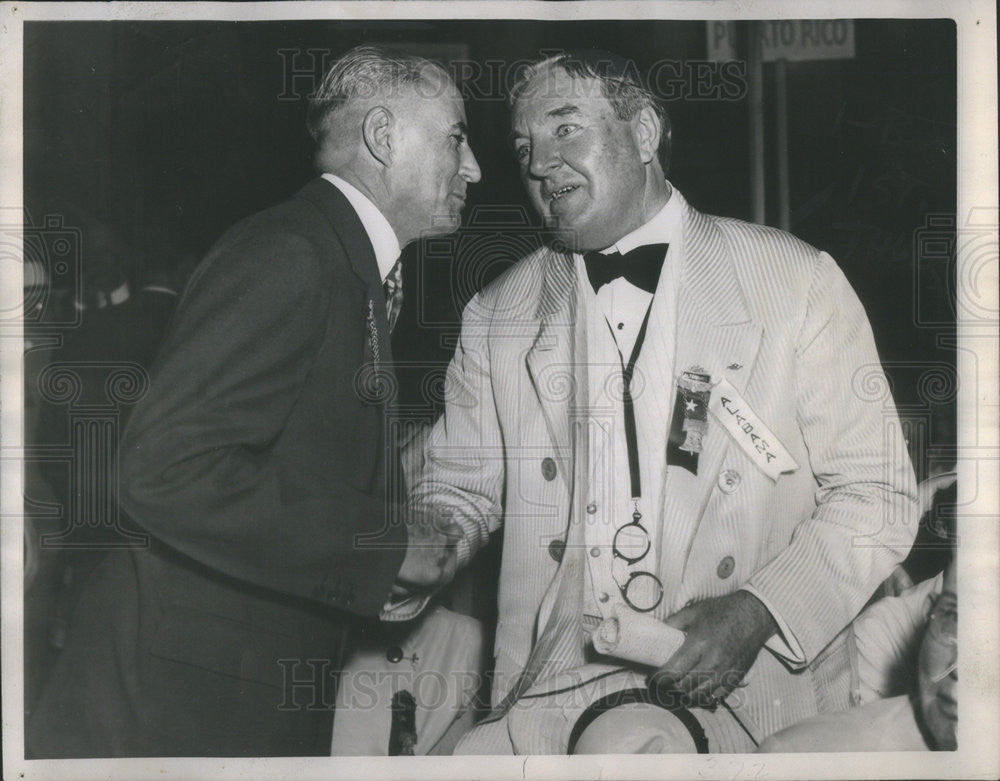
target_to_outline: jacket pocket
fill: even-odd
[[[173,606],[168,608],[154,635],[149,652],[152,657],[189,665],[236,679],[250,681],[279,689],[283,689],[285,673],[298,669],[306,660],[300,658],[300,645],[297,638],[223,616],[184,607]]]

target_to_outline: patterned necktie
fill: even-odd
[[[668,244],[652,244],[638,247],[624,254],[616,253],[603,254],[596,252],[586,252],[584,256],[588,277],[596,293],[601,287],[619,277],[623,277],[633,285],[654,294],[668,247]]]
[[[392,333],[400,312],[403,300],[403,286],[401,260],[397,260],[383,284],[386,301],[386,312],[390,334]]]

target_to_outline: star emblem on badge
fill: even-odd
[[[688,412],[692,412],[696,411],[697,407],[697,402],[693,400],[688,400],[685,404],[686,409]]]

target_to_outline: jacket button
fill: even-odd
[[[590,556],[596,558],[600,556],[601,552],[599,547],[592,547],[589,552]]]
[[[736,491],[741,481],[741,476],[736,470],[727,469],[722,472],[718,479],[718,486],[725,494],[731,494]]]
[[[400,646],[395,645],[388,648],[385,655],[387,660],[391,663],[396,663],[402,660],[403,656],[403,652]]]
[[[605,603],[609,601],[610,595],[606,592],[602,592],[597,595],[598,602]]]
[[[564,540],[556,538],[556,539],[551,540],[548,546],[548,551],[551,558],[557,562],[561,562],[564,554],[566,544]]]
[[[733,556],[725,556],[719,563],[717,570],[717,574],[720,579],[725,579],[731,576],[735,567],[735,562]]]
[[[545,457],[541,463],[541,470],[543,477],[546,481],[551,481],[556,477],[557,469],[555,462],[551,457]]]
[[[592,502],[586,506],[586,512],[592,515],[596,513],[597,509],[596,503]]]

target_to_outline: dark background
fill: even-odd
[[[541,240],[506,142],[508,115],[502,96],[516,64],[562,47],[594,46],[618,52],[647,74],[666,59],[676,78],[660,83],[673,126],[673,153],[669,177],[695,207],[711,213],[750,219],[752,193],[746,60],[736,60],[725,77],[718,63],[708,65],[705,23],[660,21],[530,22],[509,20],[380,22],[29,22],[24,25],[24,160],[25,242],[49,271],[49,288],[26,299],[28,456],[67,441],[66,406],[53,410],[48,435],[38,435],[31,421],[38,402],[33,377],[46,365],[74,357],[71,336],[96,329],[95,296],[129,280],[134,291],[157,263],[181,267],[204,253],[229,224],[285,198],[314,176],[312,144],[304,125],[307,98],[337,55],[360,43],[392,44],[446,62],[466,95],[471,143],[482,169],[482,182],[472,187],[459,234],[409,246],[404,253],[406,303],[394,336],[401,411],[412,419],[431,421],[440,408],[442,371],[451,355],[462,307],[479,288]],[[955,456],[954,218],[956,205],[956,34],[950,20],[857,20],[854,59],[787,63],[791,232],[834,255],[868,311],[919,478],[951,467]],[[56,558],[26,604],[30,703],[60,645],[53,639],[79,581],[67,580],[65,558]],[[764,64],[767,223],[777,225],[775,65]],[[46,485],[29,464],[25,504],[39,529],[66,523],[60,486]],[[489,619],[497,550],[493,544],[457,607]],[[948,545],[922,527],[917,552],[937,568]],[[59,266],[59,250],[76,262]]]
[[[693,74],[707,47],[704,22],[633,21],[531,22],[510,20],[381,22],[50,22],[25,24],[24,120],[25,204],[36,225],[52,213],[81,228],[84,294],[116,277],[104,250],[88,249],[88,228],[99,220],[123,239],[116,265],[133,280],[149,256],[201,256],[228,225],[287,196],[312,177],[312,143],[304,127],[305,100],[332,59],[358,42],[393,43],[451,62],[466,94],[471,140],[484,174],[481,184],[472,187],[464,219],[480,230],[456,237],[452,252],[413,245],[407,251],[407,301],[397,338],[399,355],[415,361],[447,361],[461,307],[482,284],[516,259],[526,245],[509,226],[506,240],[473,243],[469,238],[500,219],[530,215],[506,141],[507,115],[502,89],[515,61],[537,58],[542,51],[567,46],[599,46],[632,58],[645,73],[663,59],[676,61],[680,78],[661,82],[673,124],[674,150],[669,177],[696,207],[715,214],[751,218],[747,90],[734,91]],[[956,30],[951,20],[856,20],[855,59],[788,63],[791,231],[836,257],[869,311],[882,357],[901,380],[893,387],[900,405],[920,404],[911,370],[893,363],[953,361],[954,349],[941,342],[953,336],[951,250],[922,251],[929,217],[945,215],[932,232],[948,240],[955,210]],[[764,65],[768,222],[775,224],[774,64]],[[524,210],[495,214],[495,205],[514,205]],[[415,385],[402,378],[404,399]]]

